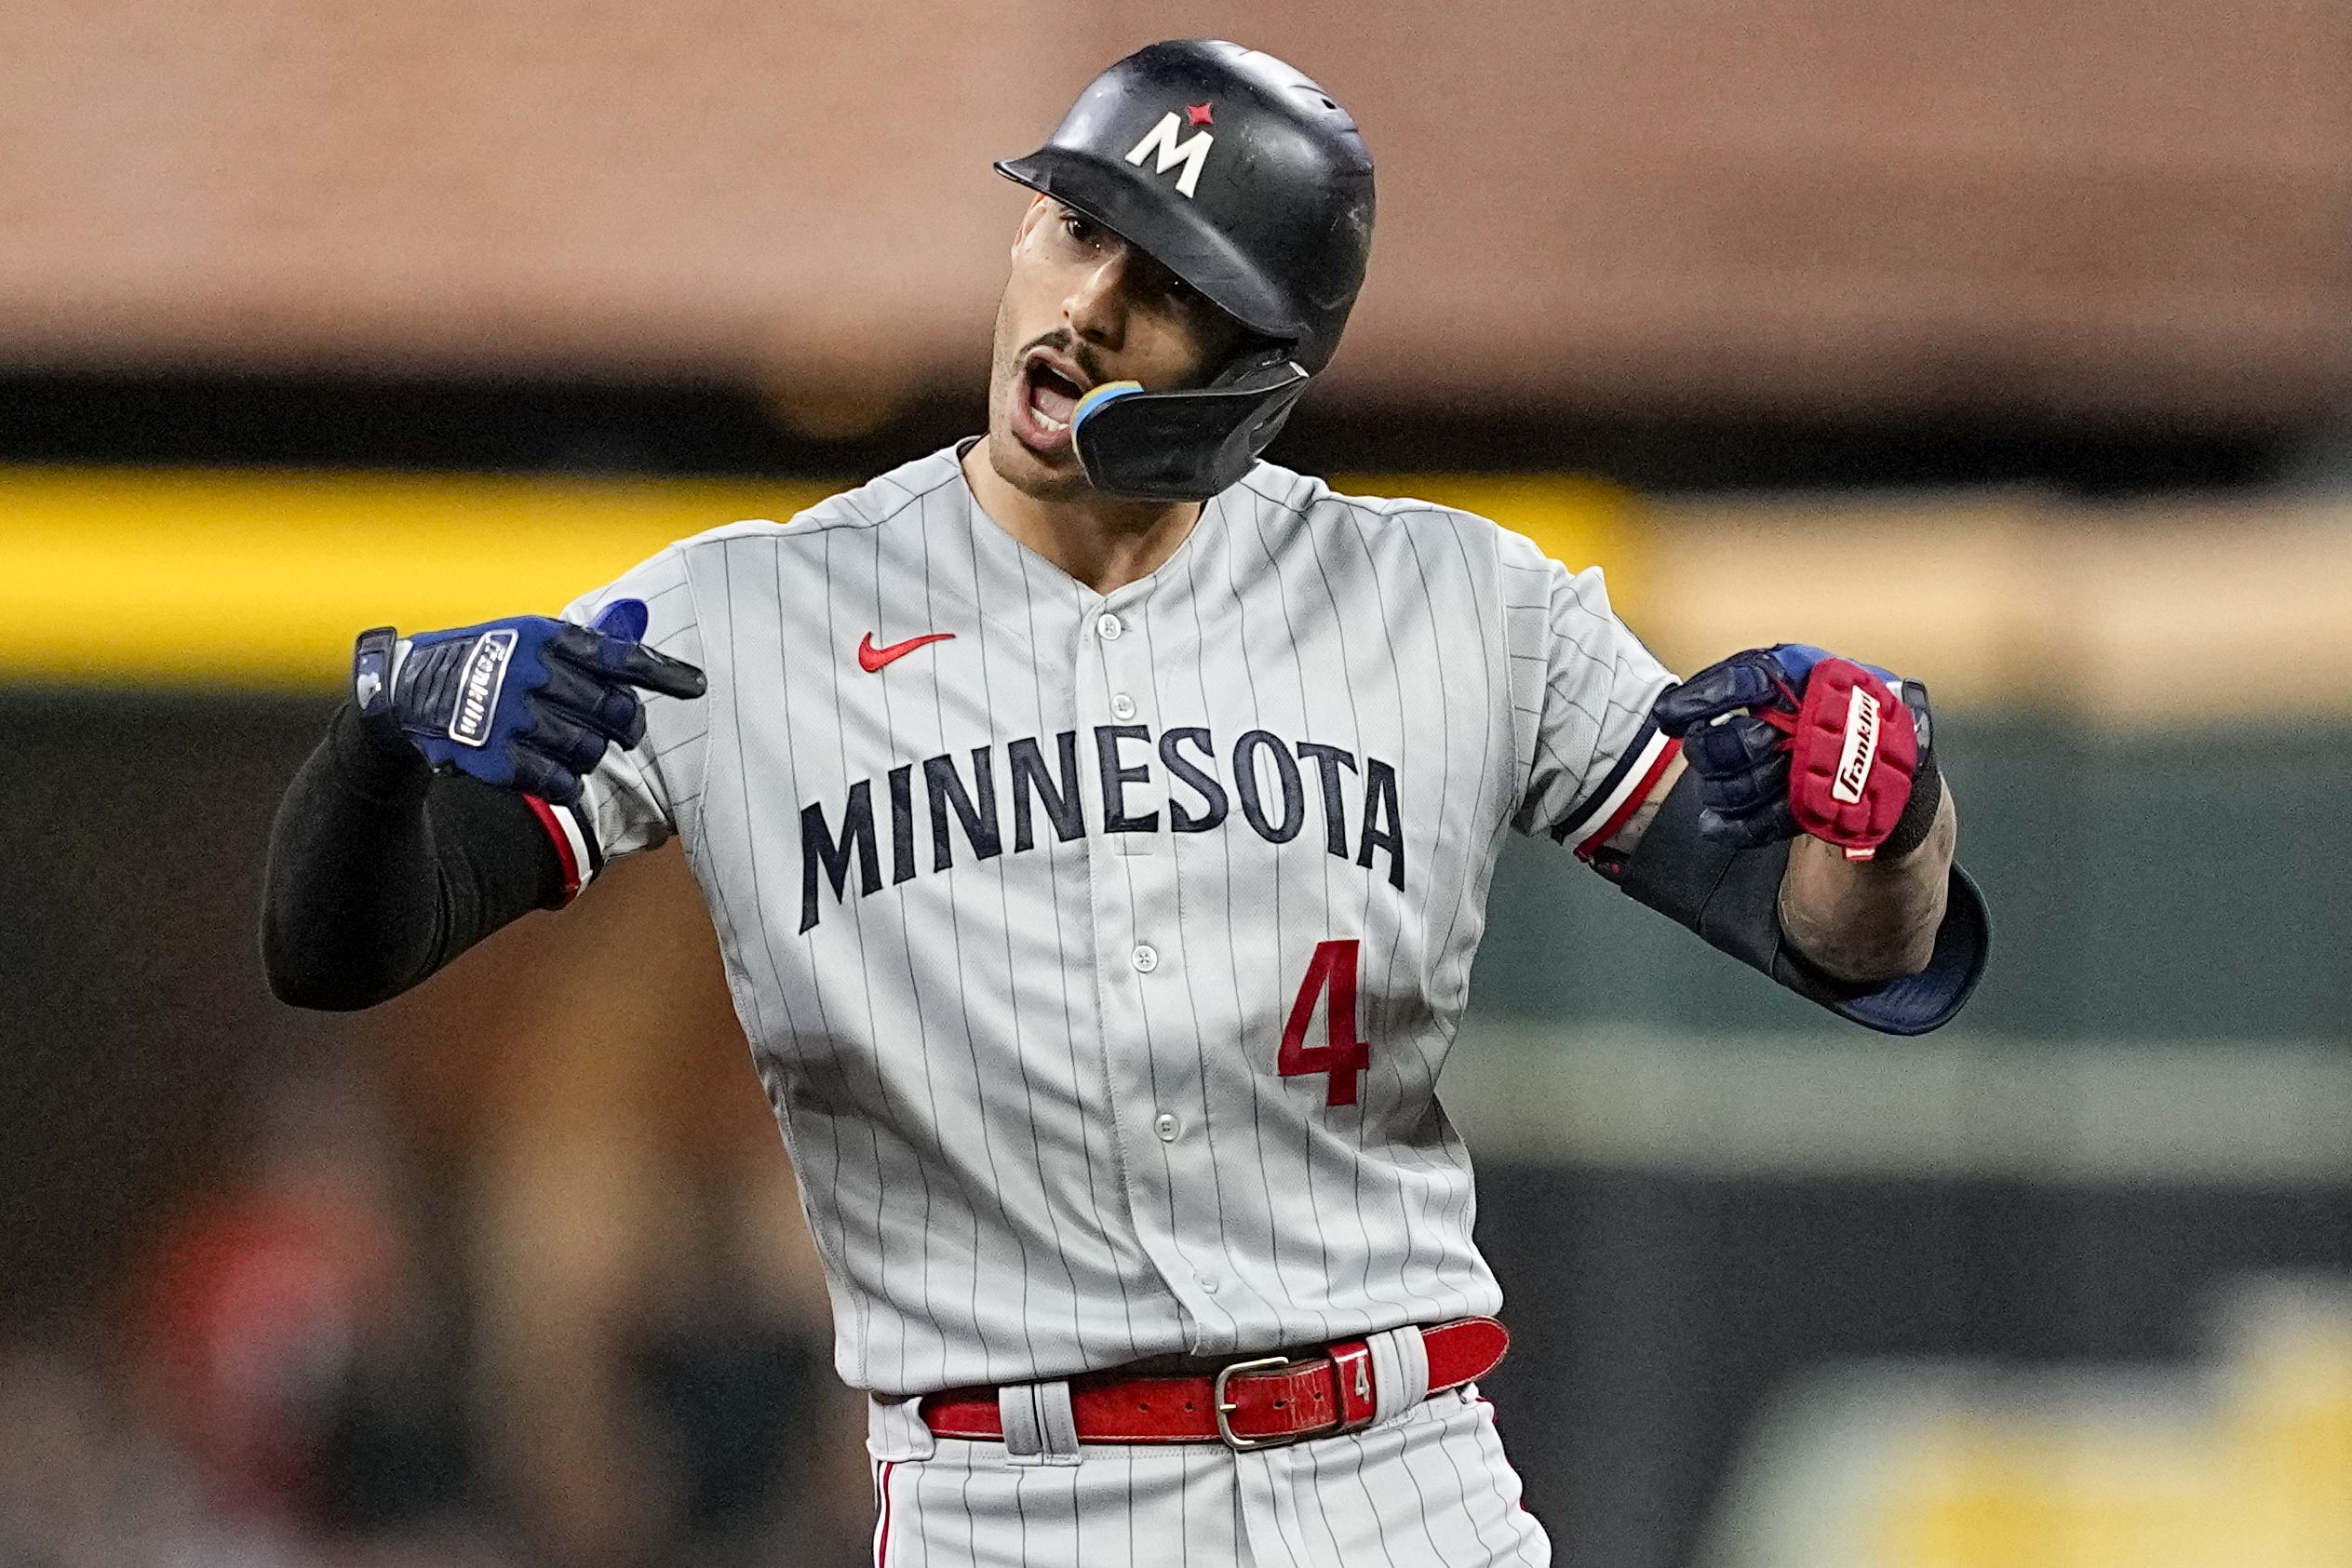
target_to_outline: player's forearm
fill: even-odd
[[[274,993],[293,1005],[337,1010],[367,1006],[404,989],[428,945],[437,895],[424,804],[431,775],[422,758],[403,759],[374,750],[346,707],[290,784],[273,826],[262,922],[262,957]]]
[[[1835,978],[1858,984],[1877,984],[1926,969],[1945,913],[1950,870],[1956,845],[1956,811],[1947,784],[1927,838],[1914,851],[1898,858],[1848,861],[1837,847],[1806,835],[1794,841],[1778,899],[1781,926],[1789,942],[1813,964]]]
[[[275,995],[294,1005],[341,1012],[373,1005],[417,985],[473,944],[538,904],[561,901],[561,868],[520,797],[431,774],[423,762],[376,749],[347,707],[290,784],[273,829],[262,925],[262,961]]]

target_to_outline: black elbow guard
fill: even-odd
[[[1853,1023],[1890,1035],[1915,1036],[1939,1028],[1958,1013],[1982,973],[1990,949],[1988,908],[1975,884],[1956,864],[1951,869],[1947,905],[1928,967],[1919,973],[1871,987],[1836,981],[1808,962],[1785,941],[1779,918],[1779,892],[1791,848],[1788,840],[1747,851],[1717,845],[1699,832],[1700,799],[1695,778],[1687,774],[1675,784],[1615,878],[1626,894],[1677,921],[1717,948]]]

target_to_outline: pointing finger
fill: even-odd
[[[549,640],[549,650],[607,681],[615,680],[676,698],[690,699],[703,697],[708,686],[704,673],[696,666],[661,653],[635,640],[618,638],[585,627],[569,626]]]
[[[706,677],[698,666],[673,658],[635,642],[623,643],[607,640],[603,650],[609,659],[608,671],[629,684],[678,699],[698,699],[706,693]]]

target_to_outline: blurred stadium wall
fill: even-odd
[[[1937,691],[1968,852],[1999,920],[1996,967],[1961,1025],[1900,1043],[1835,1026],[1529,845],[1509,851],[1445,1101],[1482,1160],[1483,1239],[1505,1277],[1518,1347],[1491,1387],[1536,1507],[1575,1568],[2336,1568],[2352,1558],[2352,443],[2345,438],[2352,19],[2318,3],[1664,7],[1023,6],[329,7],[105,2],[0,12],[0,727],[15,756],[0,784],[0,1561],[626,1564],[857,1561],[867,1523],[855,1413],[824,1363],[825,1299],[700,909],[673,851],[622,867],[581,907],[509,931],[408,999],[349,1020],[290,1014],[262,994],[250,935],[269,812],[329,709],[353,631],[554,607],[683,532],[809,500],[970,429],[1015,194],[986,163],[1033,145],[1094,69],[1155,35],[1233,35],[1297,60],[1356,112],[1383,169],[1380,252],[1348,347],[1273,456],[1364,491],[1419,493],[1490,514],[1576,565],[1600,560],[1633,624],[1683,669],[1748,643],[1804,637],[1919,675]]]
[[[836,427],[853,404],[979,370],[1015,193],[985,169],[1036,144],[1102,62],[1167,34],[1236,36],[1306,65],[1357,114],[1382,170],[1379,259],[1329,392],[1356,400],[1618,408],[1948,411],[1994,401],[2056,413],[2266,423],[2331,412],[2346,369],[2345,11],[2319,0],[1991,0],[1963,7],[1760,0],[1727,17],[1677,6],[1198,4],[860,5],[689,0],[648,11],[585,4],[491,9],[440,0],[370,10],[312,3],[26,0],[0,19],[0,145],[7,148],[7,222],[0,232],[0,357],[20,365],[606,370],[764,376]]]

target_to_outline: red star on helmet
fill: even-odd
[[[1187,105],[1189,125],[1194,127],[1213,124],[1212,114],[1213,102]]]

